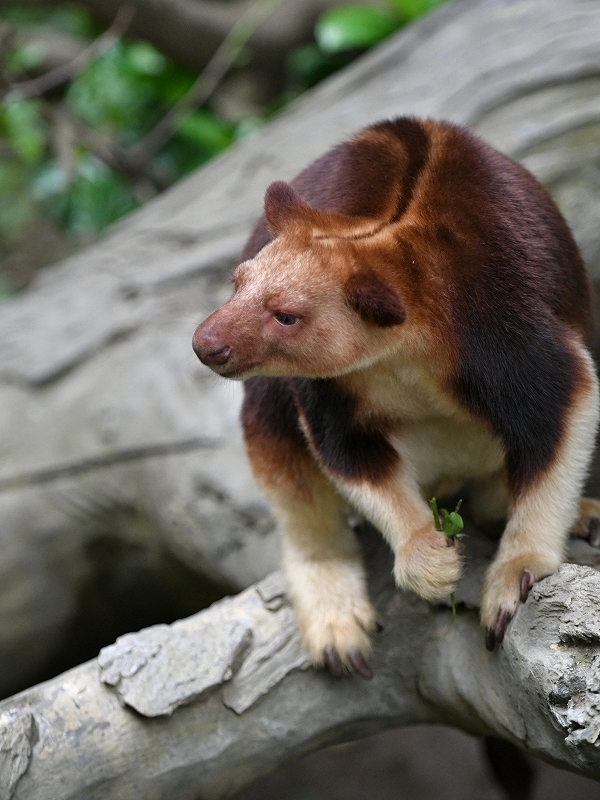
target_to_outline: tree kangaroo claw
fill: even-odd
[[[498,613],[495,629],[495,636],[496,644],[501,643],[504,637],[508,623],[513,615],[505,609],[501,609]]]
[[[528,597],[530,591],[534,583],[533,576],[529,570],[525,569],[522,573],[520,580],[520,602],[525,603]]]
[[[373,676],[373,671],[360,650],[351,650],[348,655],[349,662],[357,673],[366,679],[371,679]]]
[[[343,665],[339,655],[333,647],[327,647],[324,652],[326,666],[332,676],[338,678],[342,677],[344,673]]]

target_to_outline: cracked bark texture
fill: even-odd
[[[402,114],[443,117],[465,124],[526,165],[551,189],[573,228],[595,282],[600,281],[600,186],[598,163],[600,133],[600,4],[594,0],[461,0],[411,26],[301,100],[269,125],[117,226],[106,239],[77,256],[44,271],[29,289],[0,307],[0,690],[11,691],[46,663],[76,615],[80,594],[90,575],[89,547],[107,536],[136,552],[167,554],[202,575],[237,590],[266,576],[277,564],[277,543],[270,514],[249,473],[237,420],[242,387],[216,378],[198,364],[189,344],[197,322],[229,295],[228,275],[261,209],[263,190],[274,178],[288,179],[328,147],[375,119]],[[221,768],[246,739],[235,766],[207,779],[203,797],[221,796],[254,774],[253,759],[266,768],[318,745],[374,730],[381,725],[436,718],[481,731],[494,730],[549,758],[593,775],[596,751],[592,677],[595,662],[580,634],[550,647],[557,678],[534,678],[545,689],[520,724],[518,692],[529,691],[512,636],[497,657],[484,654],[473,612],[452,626],[411,597],[389,594],[399,606],[398,639],[386,630],[381,669],[372,685],[350,681],[332,690],[326,676],[306,672],[293,639],[290,609],[269,610],[280,626],[273,634],[295,669],[239,716],[221,701],[228,666],[185,668],[196,702],[150,724],[119,708],[113,689],[99,687],[96,664],[86,665],[4,707],[0,770],[4,787],[14,785],[17,798],[38,768],[64,751],[56,739],[52,757],[43,737],[73,713],[72,741],[87,741],[71,770],[106,787],[129,786],[130,796],[110,787],[113,797],[134,796],[133,784],[159,774],[174,752],[212,749]],[[553,637],[556,602],[538,595],[547,586],[567,597],[573,574],[566,568],[538,587],[519,620],[536,608],[534,631],[520,640],[529,667],[547,628]],[[243,638],[256,622],[249,607],[254,589],[225,605],[233,616],[249,616],[250,628],[232,626],[238,645],[230,670],[271,669],[271,650],[258,651]],[[192,651],[217,658],[217,644],[206,643],[191,623],[153,633],[149,651],[167,652],[182,640],[193,642]],[[164,794],[160,776],[136,796],[186,796],[187,768],[182,754],[181,786],[169,765]],[[123,651],[103,667],[124,698],[130,676],[117,674]],[[115,748],[127,777],[103,761],[109,738]],[[406,677],[407,695],[382,682],[387,673]],[[79,690],[86,696],[84,719],[75,708]],[[540,744],[529,727],[536,719],[546,739]],[[580,614],[594,616],[596,601],[592,595]],[[27,771],[18,778],[29,747],[34,755]],[[228,698],[241,679],[226,681]],[[431,661],[431,681],[419,676]],[[209,774],[208,767],[195,765],[194,774]],[[105,740],[84,739],[92,729]],[[577,675],[562,686],[559,674]],[[194,727],[205,714],[207,727]]]
[[[370,590],[386,627],[376,638],[372,662],[376,674],[371,682],[353,676],[338,680],[310,668],[301,646],[281,575],[276,572],[234,597],[225,599],[186,620],[125,635],[101,651],[98,658],[0,704],[0,798],[26,800],[101,798],[119,800],[222,799],[281,763],[317,748],[404,724],[446,722],[472,733],[502,737],[544,759],[600,780],[599,663],[600,627],[594,613],[600,591],[600,574],[588,566],[564,564],[556,574],[534,586],[527,603],[519,608],[501,648],[487,652],[476,612],[481,577],[493,546],[473,530],[469,530],[467,570],[457,590],[458,614],[454,623],[448,606],[428,604],[412,594],[399,592],[392,583],[390,553],[376,531],[364,527],[360,533],[370,573]],[[573,557],[597,565],[600,554],[582,542],[575,542]]]

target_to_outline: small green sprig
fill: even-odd
[[[446,508],[438,509],[437,500],[434,496],[428,501],[433,514],[436,530],[443,533],[450,538],[461,540],[466,536],[462,531],[464,527],[464,523],[461,516],[458,512],[462,504],[462,499],[459,500],[454,510],[450,512]],[[455,594],[453,591],[450,596],[452,615],[452,622],[456,617],[456,601]]]

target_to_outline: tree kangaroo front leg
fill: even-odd
[[[428,505],[421,497],[417,486],[394,441],[394,437],[377,421],[361,418],[356,412],[356,399],[345,393],[334,382],[326,380],[308,381],[294,380],[293,389],[301,425],[310,448],[322,469],[341,494],[361,513],[380,530],[391,546],[395,559],[395,578],[400,587],[412,590],[428,600],[450,594],[459,577],[462,565],[458,550],[445,535],[435,530],[433,515]]]
[[[267,491],[282,533],[282,563],[295,609],[303,642],[314,663],[318,665],[325,663],[333,674],[340,675],[344,668],[354,669],[365,677],[370,677],[371,671],[366,660],[371,649],[370,634],[376,627],[376,612],[368,596],[365,572],[358,541],[346,522],[344,501],[315,465],[311,479],[311,495],[303,498],[271,489]]]
[[[462,565],[460,551],[455,542],[436,530],[431,509],[421,496],[418,487],[403,468],[400,460],[394,471],[385,480],[372,483],[365,481],[359,483],[341,480],[338,476],[332,476],[340,490],[356,508],[380,530],[390,545],[394,554],[394,576],[398,586],[413,591],[425,599],[434,599],[449,595],[453,590],[460,576]]]
[[[315,665],[326,664],[333,675],[341,675],[344,669],[354,670],[365,677],[372,676],[367,660],[371,647],[369,634],[377,628],[376,612],[368,596],[365,572],[358,541],[346,522],[346,503],[323,473],[309,450],[305,439],[299,428],[295,406],[285,384],[258,379],[248,383],[243,413],[244,428],[248,452],[256,477],[270,500],[281,533],[282,564],[295,610],[303,643]]]
[[[583,376],[575,392],[568,412],[565,416],[560,443],[549,465],[511,502],[512,510],[495,558],[487,572],[482,592],[481,619],[487,630],[486,643],[491,650],[503,637],[507,624],[513,615],[520,600],[524,602],[533,583],[556,570],[563,559],[568,535],[586,513],[586,504],[580,498],[583,485],[593,449],[598,418],[598,383],[589,355],[582,349]]]

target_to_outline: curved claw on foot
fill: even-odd
[[[589,520],[588,527],[588,535],[587,537],[590,545],[596,547],[600,547],[600,521],[597,517],[593,517]]]
[[[324,652],[325,665],[331,675],[336,678],[341,678],[350,666],[357,674],[366,679],[371,679],[373,676],[373,671],[362,652],[358,649],[350,650],[347,656],[348,664],[346,668],[339,654],[336,649],[332,647],[327,647]]]
[[[495,634],[496,644],[502,642],[508,623],[513,615],[509,611],[505,609],[501,609],[498,614],[495,630]]]
[[[344,673],[343,664],[337,651],[333,647],[329,647],[324,650],[325,663],[327,668],[332,676],[336,678],[341,678]]]
[[[508,610],[500,608],[494,629],[486,629],[486,648],[489,650],[493,650],[497,644],[501,643],[504,637],[508,623],[513,615]]]
[[[351,665],[357,673],[366,679],[371,679],[373,676],[373,671],[362,653],[358,650],[353,650],[348,653],[348,659]]]
[[[520,599],[521,603],[525,603],[527,599],[534,582],[533,575],[529,570],[525,569],[522,573],[520,581]]]

